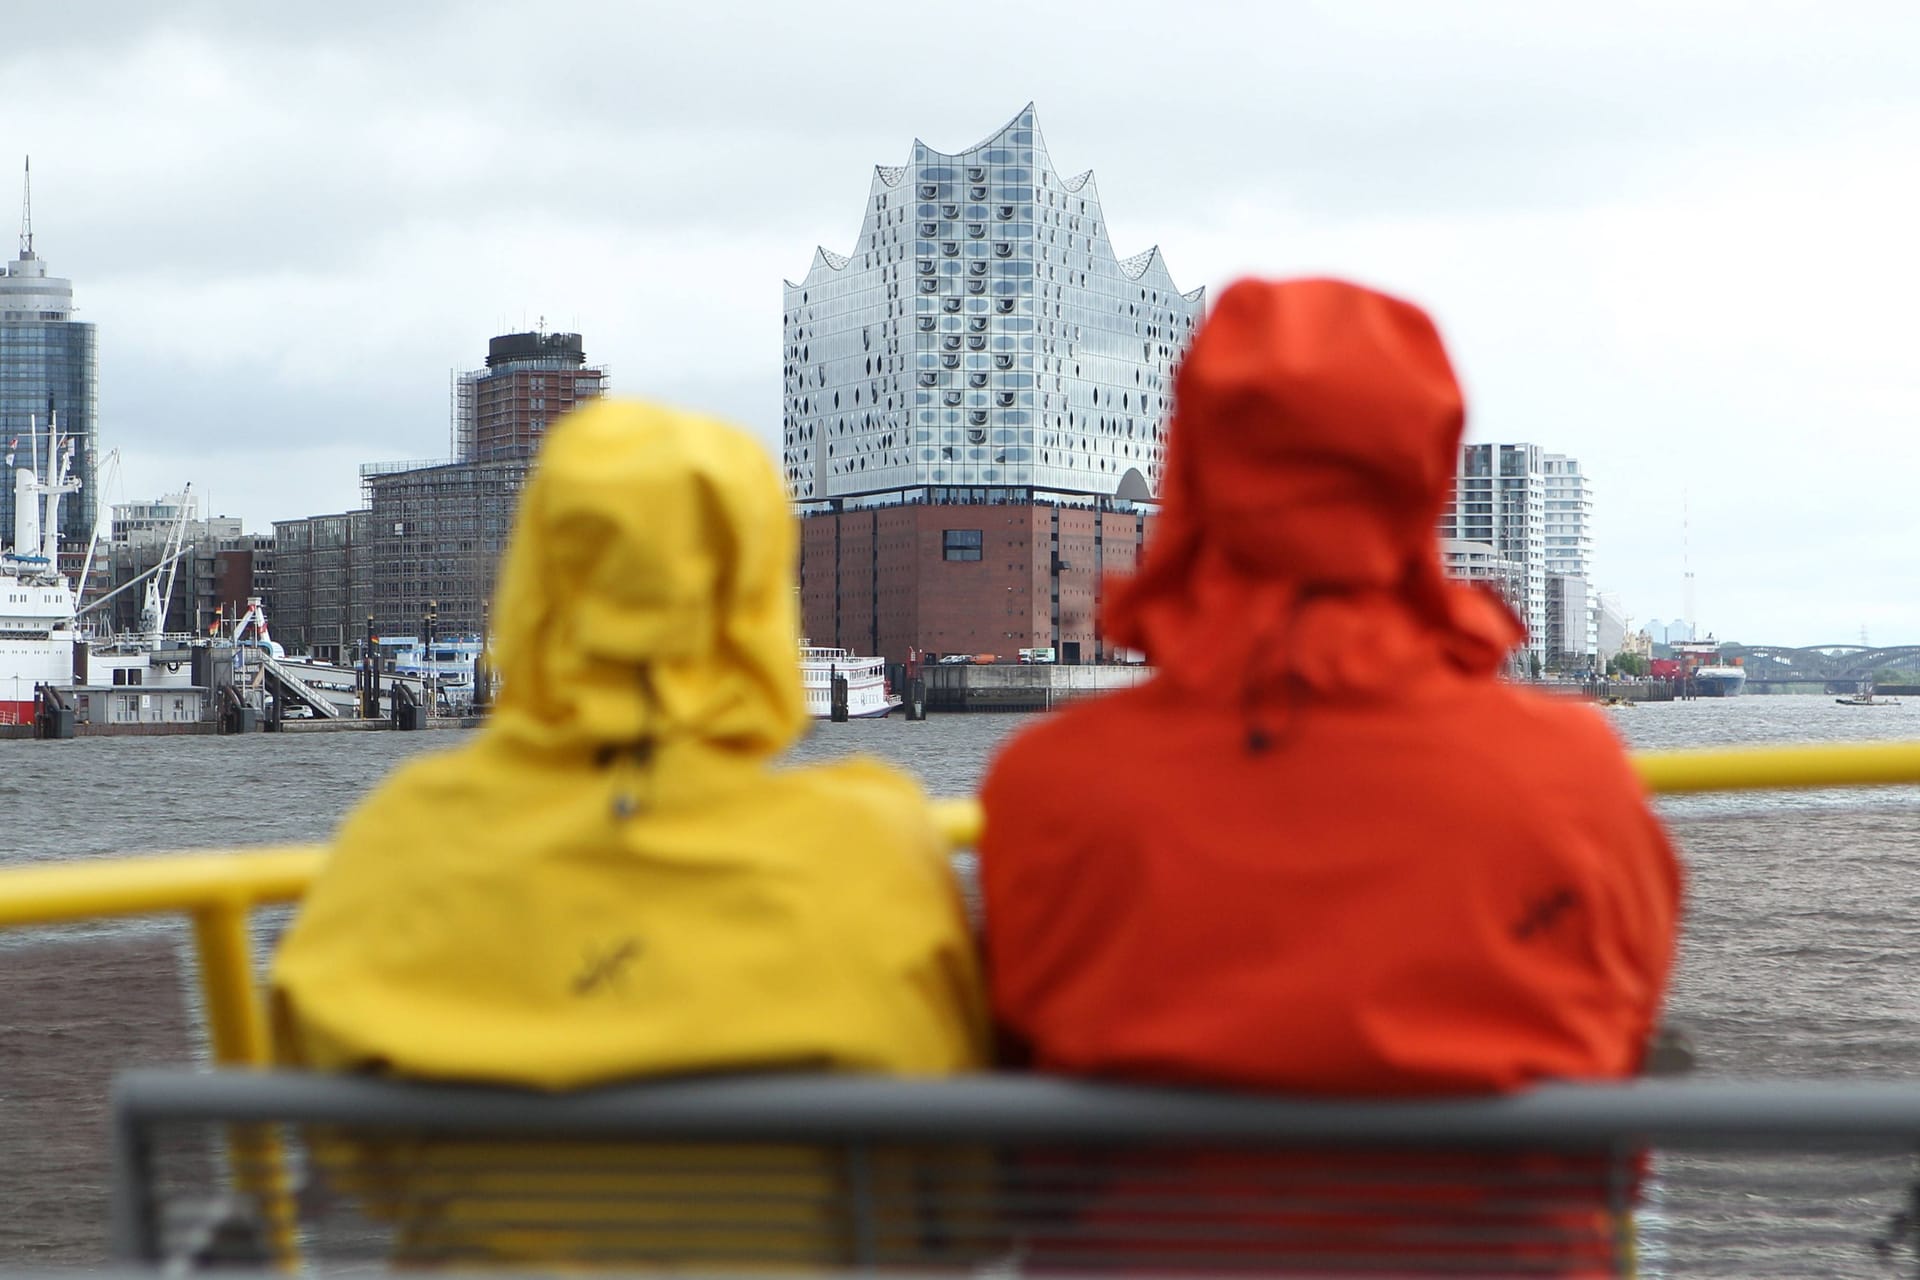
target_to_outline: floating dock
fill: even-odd
[[[929,712],[1028,712],[1049,710],[1073,699],[1135,687],[1150,680],[1155,672],[1149,667],[1134,665],[1068,666],[1047,664],[935,665],[923,668]]]

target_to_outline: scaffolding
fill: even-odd
[[[485,374],[485,370],[453,370],[450,374],[450,456],[455,461],[472,460],[474,448],[475,424],[476,382]]]
[[[369,533],[367,552],[371,611],[379,634],[413,633],[428,608],[436,610],[442,635],[482,635],[500,558],[505,547],[531,462],[525,458],[488,462],[455,462],[393,470],[362,468],[362,485],[367,498]]]

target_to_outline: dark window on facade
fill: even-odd
[[[982,560],[983,530],[960,530],[950,529],[944,531],[943,551],[945,561],[978,561]]]

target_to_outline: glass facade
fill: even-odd
[[[37,457],[40,476],[48,476],[49,411],[57,412],[62,439],[76,442],[71,472],[82,483],[78,492],[64,496],[61,508],[61,534],[63,541],[86,541],[92,534],[98,499],[96,491],[96,366],[94,325],[73,321],[71,281],[46,275],[46,264],[25,246],[0,276],[0,444],[14,442],[15,466],[25,467]],[[11,542],[14,525],[14,488],[10,474],[0,486],[0,542]]]
[[[876,168],[854,254],[818,250],[804,282],[785,284],[783,468],[791,493],[802,510],[940,500],[945,493],[1022,491],[1022,500],[1148,499],[1158,491],[1173,370],[1204,308],[1204,290],[1179,292],[1156,248],[1123,260],[1115,257],[1091,172],[1065,178],[1052,166],[1029,105],[996,134],[967,151],[947,155],[916,141],[908,165]]]

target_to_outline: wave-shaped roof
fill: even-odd
[[[954,152],[940,151],[916,137],[910,149],[915,163],[950,162],[999,146],[1033,147],[1039,164],[1052,165],[1039,132],[1034,103],[1030,101],[999,127],[973,145]],[[1198,302],[1204,295],[1204,287],[1188,291],[1178,291],[1157,245],[1118,261],[1119,269],[1128,281],[1139,281],[1158,263],[1167,285],[1188,302]],[[876,189],[897,189],[913,170],[913,164],[893,166],[876,165],[874,169]],[[811,281],[822,265],[832,272],[840,272],[852,259],[819,246],[806,278]],[[1066,192],[1093,195],[1094,171],[1090,168],[1058,181],[1058,188]],[[1031,131],[1031,140],[1014,144],[1009,135],[1018,130]],[[1108,237],[1100,236],[1109,252],[1114,252]],[[786,282],[788,288],[803,288],[803,283]]]

